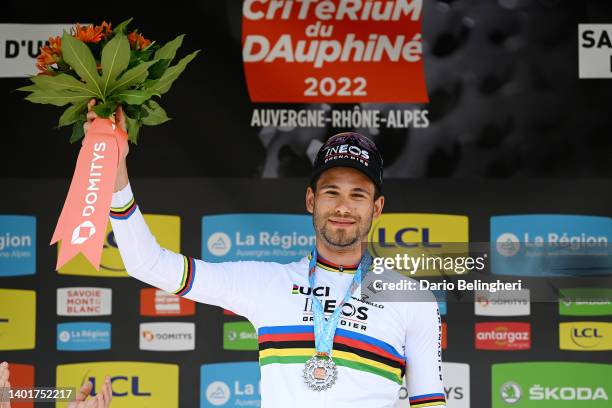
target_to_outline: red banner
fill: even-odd
[[[428,102],[422,56],[421,27],[422,0],[369,1],[357,0],[282,2],[263,0],[245,0],[243,4],[242,23],[243,62],[250,97],[253,102],[402,102],[407,103]]]

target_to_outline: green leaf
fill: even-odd
[[[113,94],[111,97],[114,100],[131,105],[141,105],[151,98],[153,96],[157,94],[149,90],[124,90]]]
[[[100,117],[105,118],[109,118],[114,112],[117,106],[116,102],[112,102],[110,101],[105,103],[96,105],[93,108],[94,112]]]
[[[81,94],[65,90],[66,91],[47,90],[45,91],[37,91],[32,93],[25,98],[27,100],[34,103],[47,104],[58,106],[63,106],[70,103],[78,103],[89,100],[91,96],[85,96]]]
[[[184,70],[189,62],[191,62],[200,51],[201,50],[197,50],[183,58],[175,65],[167,69],[163,76],[155,83],[151,85],[150,90],[155,92],[159,94],[163,94],[169,90],[172,84],[180,75]]]
[[[138,136],[141,124],[139,120],[133,119],[127,116],[126,117],[126,121],[128,133],[128,140],[135,144],[137,144]]]
[[[81,139],[84,135],[84,130],[83,126],[85,122],[86,121],[78,121],[74,123],[71,136],[70,139],[70,143],[74,143]]]
[[[86,109],[87,104],[87,100],[83,101],[73,105],[66,109],[60,118],[58,123],[58,127],[66,126],[74,123],[84,116]]]
[[[144,81],[148,74],[148,68],[157,61],[153,60],[154,61],[144,62],[125,72],[119,77],[113,85],[106,94],[111,95],[118,91],[125,89],[131,86],[136,85]]]
[[[31,84],[31,85],[24,86],[16,89],[16,91],[30,92],[39,91],[42,89],[35,84]]]
[[[163,59],[158,61],[149,68],[149,74],[147,78],[152,80],[161,78],[168,68],[170,64],[171,61],[168,59]]]
[[[185,35],[181,34],[171,41],[162,46],[155,54],[155,59],[169,59],[170,63],[174,58],[179,47],[182,45],[183,39]]]
[[[95,92],[101,99],[105,99],[100,87],[100,78],[97,71],[95,58],[86,44],[64,31],[62,39],[62,53],[64,61],[70,65],[75,71],[87,84],[89,89]]]
[[[127,27],[129,24],[133,19],[134,18],[129,18],[129,19],[122,22],[117,25],[113,30],[113,32],[117,33],[121,33],[125,35],[127,35]]]
[[[130,49],[129,42],[126,36],[121,33],[117,33],[105,46],[102,51],[101,62],[102,70],[101,87],[102,93],[106,98],[108,89],[118,76],[122,72],[127,68],[130,60]]]
[[[157,102],[152,100],[147,104],[150,106],[143,105],[148,115],[141,120],[144,125],[152,126],[161,124],[166,122],[170,120],[165,111]]]
[[[99,97],[95,92],[88,88],[86,84],[67,74],[61,74],[54,76],[45,76],[47,75],[31,77],[31,79],[41,90],[56,90],[60,91],[65,90],[73,91],[83,95],[89,95],[90,98]]]

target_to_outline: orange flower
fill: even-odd
[[[39,56],[37,58],[37,63],[36,65],[39,70],[41,74],[45,74],[49,73],[49,67],[54,64],[58,62],[61,58],[61,37],[50,37],[48,41],[49,44],[41,47]]]
[[[128,39],[130,43],[130,47],[135,50],[141,50],[145,48],[152,43],[151,42],[151,41],[145,38],[139,33],[135,30],[136,31],[132,31],[128,36]]]
[[[104,21],[101,25],[97,26],[90,25],[86,26],[81,26],[78,22],[76,25],[71,31],[72,35],[76,38],[84,42],[89,43],[97,43],[104,39],[107,35],[111,33],[111,24]]]

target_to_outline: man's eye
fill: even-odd
[[[335,195],[339,194],[335,191],[331,190],[324,192],[329,195]]]

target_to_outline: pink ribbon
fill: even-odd
[[[99,270],[115,181],[119,158],[127,147],[127,134],[116,126],[110,119],[95,118],[86,134],[78,156],[75,170],[66,199],[50,244],[51,245],[61,240],[56,266],[56,270],[60,269],[64,264],[81,252],[95,269]]]

